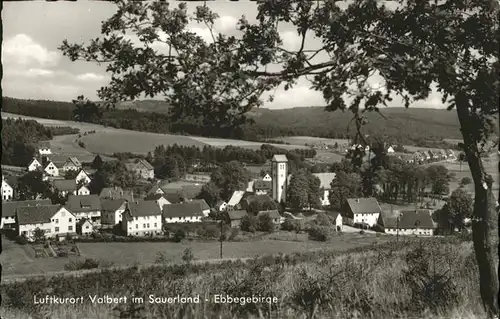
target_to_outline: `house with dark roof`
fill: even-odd
[[[81,169],[80,170],[75,178],[75,182],[78,184],[79,183],[83,183],[84,185],[88,185],[91,181],[91,179],[89,175],[85,170]]]
[[[39,159],[33,158],[29,165],[28,164],[27,170],[30,171],[34,171],[43,166],[42,165],[38,160]]]
[[[168,192],[164,192],[166,193],[162,196],[171,204],[175,204],[182,203],[183,201],[183,199],[180,193],[176,191],[172,192],[172,191]]]
[[[90,190],[87,186],[83,185],[81,185],[77,190],[76,195],[84,196],[89,195],[90,195]]]
[[[78,221],[82,218],[87,218],[93,223],[94,227],[99,227],[101,224],[101,205],[100,198],[94,194],[83,196],[73,195],[69,195],[65,206],[70,212],[74,214]]]
[[[228,203],[225,201],[220,201],[216,203],[215,207],[216,211],[221,212],[226,211]]]
[[[193,185],[187,185],[183,186],[179,193],[180,194],[184,201],[187,201],[195,199],[201,192],[203,186],[201,185],[195,184]]]
[[[235,211],[230,211],[226,213],[230,222],[230,226],[233,228],[239,228],[241,225],[241,220],[246,216],[248,216],[247,212],[244,210],[233,210]]]
[[[259,180],[255,180],[253,184],[253,192],[257,195],[265,195],[269,194],[272,190],[272,182],[270,181]]]
[[[89,235],[94,232],[94,227],[91,221],[85,218],[81,218],[76,224],[77,234],[82,235]]]
[[[73,157],[69,157],[60,167],[61,171],[66,172],[72,170],[77,171],[81,169],[82,167],[82,165],[78,159],[79,158]]]
[[[122,215],[125,211],[127,201],[123,199],[101,199],[101,221],[102,225],[113,226],[121,222],[122,220]]]
[[[202,205],[198,202],[188,202],[176,204],[164,205],[163,208],[163,219],[165,223],[182,223],[201,222],[203,217],[204,217]]]
[[[154,177],[154,168],[150,163],[143,159],[141,159],[136,162],[132,163],[127,163],[126,165],[127,169],[133,171],[142,178],[147,180],[155,178]]]
[[[120,187],[115,186],[113,187],[107,187],[102,189],[99,195],[99,198],[104,199],[124,199],[130,202],[134,201],[134,199],[133,192],[128,190],[124,190]]]
[[[46,237],[53,237],[57,235],[62,236],[69,234],[74,234],[76,231],[76,217],[69,211],[66,208],[59,205],[38,205],[33,206],[26,206],[18,207],[16,213],[16,222],[18,226],[18,235],[28,237],[28,238],[33,237],[36,229],[39,229],[44,231]]]
[[[52,154],[50,143],[50,141],[41,141],[37,144],[38,152],[41,155],[48,155]]]
[[[165,194],[165,192],[160,186],[159,182],[157,182],[151,186],[146,192],[147,196],[159,194],[161,195]]]
[[[226,207],[227,210],[232,210],[239,206],[243,198],[246,193],[245,191],[235,191],[230,198]]]
[[[428,236],[433,236],[436,226],[432,218],[432,210],[426,209],[419,209],[415,210],[396,211],[392,214],[386,213],[382,213],[377,223],[384,229],[385,233],[393,235],[405,235]]]
[[[75,182],[76,181],[71,179],[67,180],[65,179],[59,180],[53,180],[51,183],[54,192],[55,190],[61,196],[65,196],[69,194],[75,195],[77,186]]]
[[[44,172],[48,175],[54,177],[60,176],[59,175],[59,170],[55,164],[52,161],[48,160],[43,167]]]
[[[5,178],[3,174],[2,177],[2,183],[1,188],[2,200],[5,201],[9,201],[13,199],[14,194],[14,190],[13,188],[8,182]]]
[[[355,224],[365,224],[372,228],[375,224],[376,225],[382,210],[378,202],[375,198],[369,197],[371,198],[348,198],[345,207],[345,212],[346,216],[352,218]]]
[[[122,230],[129,236],[147,236],[160,235],[162,232],[162,212],[158,205],[155,201],[137,201],[128,203],[122,218]],[[171,205],[165,205],[166,208]]]
[[[12,229],[16,227],[16,214],[19,207],[27,206],[46,205],[50,205],[53,203],[48,199],[41,200],[32,200],[20,201],[2,202],[2,215],[0,228],[5,229]]]
[[[171,204],[165,196],[164,194],[158,193],[154,193],[152,194],[151,194],[146,197],[145,196],[145,200],[150,201],[155,201],[158,205],[160,208],[160,209],[165,205]]]
[[[211,209],[207,202],[203,199],[198,199],[190,201],[190,203],[196,203],[200,205],[201,209],[202,212],[205,217],[208,217],[209,213],[210,213]]]

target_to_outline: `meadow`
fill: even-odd
[[[65,270],[63,266],[71,260],[82,260],[86,258],[90,258],[118,265],[128,265],[153,263],[160,252],[165,254],[168,259],[175,262],[180,262],[183,253],[186,248],[190,248],[197,259],[203,260],[218,259],[219,255],[220,244],[216,241],[185,241],[180,243],[166,242],[105,242],[77,243],[81,256],[77,257],[35,258],[34,251],[29,244],[22,246],[3,238],[4,248],[0,258],[3,268],[2,274],[3,278],[14,278],[28,275],[41,274]],[[389,236],[380,236],[353,234],[345,234],[333,238],[327,242],[321,242],[311,241],[306,238],[298,242],[293,238],[289,240],[276,240],[264,238],[257,238],[244,241],[229,241],[223,243],[223,257],[228,258],[250,258],[269,254],[303,252],[318,249],[324,249],[340,251],[387,240]]]
[[[23,283],[1,285],[4,298],[0,315],[6,318],[46,317],[51,318],[108,318],[112,317],[145,319],[149,318],[331,318],[471,318],[484,318],[485,314],[481,306],[477,276],[477,266],[471,242],[452,238],[435,238],[431,239],[414,239],[366,246],[341,252],[323,250],[240,261],[230,261],[219,264],[185,264],[177,266],[160,265],[146,269],[137,267],[119,270],[106,269],[77,277],[59,277],[29,280]],[[139,305],[125,304],[92,304],[87,300],[81,305],[33,305],[33,295],[46,295],[74,297],[91,295],[136,296],[145,298],[145,302]],[[215,303],[214,294],[245,297],[250,296],[277,297],[277,303],[241,303],[227,304]],[[160,304],[147,302],[150,294],[157,296],[200,296],[200,303],[170,303]]]
[[[309,136],[286,136],[288,137],[284,137],[276,138],[276,139],[292,145],[306,145],[306,144],[310,145],[318,143],[324,143],[328,145],[333,145],[336,143],[339,145],[348,144],[350,140],[346,139],[338,139],[324,138]]]

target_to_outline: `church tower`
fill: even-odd
[[[288,168],[288,161],[285,155],[275,155],[272,159],[272,198],[278,202],[286,201],[287,186]]]

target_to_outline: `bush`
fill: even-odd
[[[274,225],[273,221],[269,215],[267,214],[263,214],[258,217],[258,230],[266,232],[270,232],[274,230]]]
[[[330,231],[329,227],[323,226],[312,226],[308,231],[309,239],[317,241],[326,241],[331,238],[330,237]]]
[[[331,226],[332,224],[330,220],[329,216],[328,216],[324,213],[318,213],[315,220],[316,224],[320,226]]]
[[[254,216],[247,215],[243,217],[241,221],[240,228],[243,231],[250,232],[254,233],[256,231],[258,222],[257,223],[257,218]]]
[[[174,242],[181,242],[186,236],[186,234],[184,230],[180,229],[178,229],[174,234],[173,238]]]
[[[28,240],[23,236],[18,236],[15,238],[15,242],[21,245],[25,245],[28,244]]]
[[[229,240],[233,240],[238,236],[239,232],[240,231],[236,228],[233,228],[231,231],[231,233],[229,237]]]

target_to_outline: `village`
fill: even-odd
[[[210,174],[186,174],[183,179],[190,182],[177,189],[166,187],[155,176],[154,168],[148,161],[141,159],[126,164],[128,169],[147,181],[143,194],[136,194],[131,190],[115,186],[103,188],[98,194],[91,194],[88,186],[93,177],[93,168],[85,168],[76,157],[63,158],[57,154],[53,154],[49,142],[39,142],[37,154],[26,168],[26,172],[40,171],[44,181],[48,181],[53,189],[65,201],[53,204],[49,198],[37,198],[33,200],[17,200],[15,185],[18,176],[10,175],[6,177],[2,174],[2,209],[1,228],[12,232],[30,242],[44,238],[57,238],[61,240],[68,238],[89,237],[94,233],[114,231],[115,235],[141,237],[164,236],[166,227],[171,224],[202,223],[213,224],[219,221],[233,228],[247,230],[250,216],[258,221],[267,220],[273,225],[265,230],[290,228],[289,223],[301,224],[301,229],[305,230],[307,221],[314,218],[320,213],[328,215],[336,232],[359,227],[358,231],[371,230],[390,235],[434,236],[436,223],[432,218],[433,211],[430,207],[388,211],[383,209],[375,197],[363,198],[348,198],[340,211],[331,211],[329,201],[332,182],[336,177],[336,173],[313,173],[320,181],[320,199],[321,207],[307,210],[295,214],[284,204],[291,178],[286,155],[274,154],[268,173],[248,182],[247,188],[237,190],[211,207],[206,201],[198,196],[203,185],[210,181]],[[424,163],[435,161],[457,161],[456,153],[450,149],[441,151],[415,152],[410,159],[398,157],[405,161]],[[390,145],[387,150],[388,155],[395,152]],[[72,177],[68,179],[68,171]],[[371,152],[367,146],[366,152]]]

